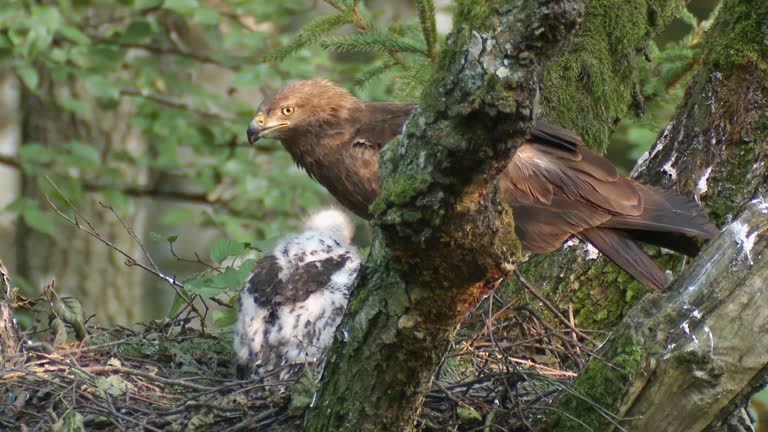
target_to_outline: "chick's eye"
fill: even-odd
[[[293,107],[288,106],[286,107],[281,108],[281,113],[286,116],[289,116],[293,114],[295,110]]]

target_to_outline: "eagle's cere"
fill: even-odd
[[[350,243],[355,228],[347,215],[334,207],[313,214],[305,220],[303,232],[287,237],[278,242],[272,253],[259,260],[240,293],[234,341],[235,365],[237,376],[242,379],[253,376],[285,378],[294,371],[293,365],[319,361],[332,340],[334,332],[340,321],[347,303],[349,290],[360,266],[360,259],[356,249]]]
[[[525,248],[532,253],[545,253],[556,249],[572,235],[586,240],[622,268],[649,288],[661,290],[665,283],[664,274],[636,243],[637,240],[659,245],[694,256],[700,248],[690,237],[712,238],[719,232],[707,219],[705,213],[695,203],[670,191],[641,184],[620,174],[608,160],[588,149],[575,133],[541,121],[536,121],[528,137],[499,177],[499,193],[513,209],[516,233]],[[363,218],[370,218],[369,206],[379,194],[378,159],[382,147],[399,134],[416,105],[408,103],[364,103],[330,81],[316,79],[290,84],[273,96],[263,101],[248,128],[248,140],[252,143],[263,137],[279,139],[297,163],[326,188],[343,205]]]

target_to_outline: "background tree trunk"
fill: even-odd
[[[17,353],[21,341],[13,311],[10,302],[9,295],[13,287],[8,270],[0,258],[0,368],[5,368],[9,357]]]
[[[535,5],[528,3],[516,6],[485,5],[467,2],[459,5],[452,33],[438,65],[439,72],[419,109],[410,120],[401,141],[389,144],[381,156],[382,194],[374,206],[374,244],[354,290],[346,316],[340,326],[341,339],[336,340],[326,363],[315,410],[310,410],[307,431],[353,431],[410,430],[435,371],[449,345],[451,334],[476,302],[506,276],[509,269],[501,265],[520,253],[509,208],[495,200],[494,180],[508,162],[533,118],[542,63],[553,53],[581,19],[582,4],[570,1],[550,1]]]
[[[714,27],[707,36],[703,65],[691,81],[685,101],[646,159],[634,170],[639,178],[691,193],[705,204],[715,220],[721,223],[739,215],[685,272],[666,295],[645,298],[621,323],[598,355],[619,368],[608,367],[600,360],[593,359],[575,385],[582,395],[626,420],[620,423],[629,430],[699,431],[721,423],[765,381],[768,362],[768,316],[768,256],[765,252],[768,206],[764,200],[767,179],[765,162],[768,151],[768,80],[768,49],[765,44],[768,4],[746,4],[733,0],[726,0]],[[595,406],[569,395],[559,404],[567,413],[598,431],[616,428]],[[573,430],[577,423],[560,418],[558,430]]]
[[[96,313],[96,321],[105,324],[132,324],[142,318],[142,306],[144,302],[144,272],[125,267],[123,256],[58,218],[55,224],[55,235],[51,236],[26,228],[20,229],[18,241],[19,249],[19,272],[29,278],[38,289],[44,286],[54,277],[57,293],[73,296],[80,301],[86,316]],[[120,150],[137,156],[146,151],[143,139],[132,131],[126,119],[130,117],[130,109],[125,103],[112,110],[99,110],[78,81],[52,82],[42,69],[39,94],[24,90],[21,98],[22,118],[21,143],[38,143],[50,148],[60,148],[70,140],[92,143],[106,160],[112,152]],[[94,226],[96,230],[135,257],[142,257],[140,249],[117,219],[98,203],[113,204],[127,225],[143,239],[146,211],[142,201],[137,200],[123,207],[108,201],[101,192],[84,192],[82,197],[69,196],[79,210]],[[93,106],[98,122],[82,121],[52,102],[63,95],[68,95]],[[23,195],[40,203],[41,208],[49,208],[40,194],[39,182],[43,181],[39,175],[24,174]],[[146,169],[133,169],[126,166],[123,172],[126,182],[138,185],[145,184],[148,174]],[[78,175],[88,179],[89,173],[84,170]]]

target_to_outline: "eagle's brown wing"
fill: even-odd
[[[622,176],[610,162],[588,149],[574,133],[537,121],[529,138],[517,151],[507,168],[500,177],[500,193],[514,209],[518,235],[526,248],[535,253],[544,253],[556,249],[571,235],[607,222],[614,215],[639,216],[643,210],[643,196],[637,183]]]
[[[544,253],[556,249],[570,236],[575,234],[589,242],[633,276],[648,286],[662,289],[664,284],[663,274],[633,240],[649,240],[653,243],[665,245],[689,254],[698,250],[696,245],[681,234],[712,238],[718,230],[707,221],[703,211],[694,204],[672,192],[642,185],[621,175],[609,161],[589,150],[576,134],[543,122],[536,122],[528,140],[517,151],[510,164],[500,177],[500,193],[514,209],[516,232],[525,248],[535,253]],[[656,232],[678,233],[659,243],[659,236],[642,234]]]
[[[403,126],[417,104],[391,103],[366,103],[356,120],[357,127],[349,143],[345,144],[341,163],[343,167],[339,181],[344,182],[346,188],[356,196],[350,197],[354,204],[351,208],[358,215],[367,219],[371,217],[368,207],[378,196],[379,192],[378,168],[380,151],[391,140],[402,133]]]

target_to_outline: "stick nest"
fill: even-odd
[[[26,341],[19,353],[6,359],[0,377],[0,430],[109,431],[232,431],[251,430],[278,431],[301,430],[306,410],[312,403],[317,385],[317,370],[309,369],[299,380],[265,384],[257,380],[241,381],[233,379],[231,334],[224,332],[214,334],[174,321],[145,323],[141,330],[89,328],[90,335],[81,342],[56,346]],[[587,351],[577,335],[566,326],[549,323],[532,309],[502,305],[492,294],[470,317],[457,333],[454,347],[443,361],[425,401],[418,426],[423,431],[506,430],[532,430],[541,425],[544,417],[552,410],[552,402],[582,367]]]

